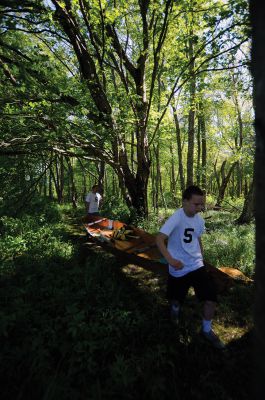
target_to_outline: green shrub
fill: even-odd
[[[243,272],[250,276],[254,273],[255,254],[254,237],[255,233],[253,224],[239,226],[234,224],[233,219],[231,222],[231,214],[229,220],[229,215],[225,213],[219,213],[215,221],[206,220],[207,234],[203,236],[203,245],[205,258],[214,265],[218,267],[221,266],[228,266],[238,268]]]
[[[109,196],[106,195],[103,202],[101,212],[100,210],[101,215],[107,216],[109,218],[114,219],[118,219],[124,222],[129,222],[130,218],[130,211],[127,206],[121,198],[113,195]]]
[[[61,233],[63,229],[62,223],[53,224],[47,223],[46,219],[53,215],[53,211],[49,214],[47,207],[47,212],[38,216],[34,216],[24,215],[21,219],[5,216],[0,219],[1,225],[0,257],[1,269],[6,272],[13,269],[18,265],[33,265],[37,263],[48,265],[53,260],[63,259],[66,260],[71,257],[73,250],[73,246],[63,240]]]

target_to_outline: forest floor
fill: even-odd
[[[14,275],[1,280],[2,301],[3,305],[1,333],[4,339],[1,354],[1,376],[4,383],[1,399],[89,400],[112,399],[157,399],[202,400],[210,398],[217,400],[250,400],[253,383],[252,309],[254,288],[252,284],[237,283],[224,295],[220,296],[214,329],[226,344],[224,352],[214,349],[200,337],[201,309],[191,290],[185,304],[179,325],[175,326],[170,323],[167,303],[165,299],[165,279],[136,265],[124,264],[97,246],[88,242],[79,222],[68,220],[68,228],[64,233],[65,239],[72,242],[76,251],[67,265],[53,264],[44,271],[37,266],[17,271]]]

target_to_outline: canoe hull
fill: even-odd
[[[163,262],[162,257],[156,245],[155,236],[139,228],[133,226],[129,226],[130,230],[132,230],[134,238],[125,240],[114,239],[112,237],[114,229],[119,229],[127,225],[123,222],[101,217],[91,216],[84,218],[83,223],[90,240],[99,245],[107,251],[112,253],[122,261],[137,264],[160,274],[167,275],[167,266],[165,262]]]
[[[83,224],[90,240],[99,245],[105,250],[115,255],[121,262],[126,263],[136,264],[165,277],[169,276],[167,264],[163,258],[156,245],[156,236],[147,232],[142,229],[129,225],[129,229],[133,231],[134,238],[125,241],[113,239],[113,230],[122,228],[128,225],[120,221],[114,220],[99,216],[86,216],[83,220]],[[218,293],[225,293],[239,280],[235,280],[231,270],[245,276],[240,271],[234,268],[229,268],[223,267],[219,269],[206,262],[205,263],[206,268],[214,283]],[[246,277],[241,282],[245,283],[252,281]]]

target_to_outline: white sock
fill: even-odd
[[[211,328],[212,321],[211,320],[207,320],[203,319],[202,322],[202,326],[203,332],[207,332],[206,333],[210,332]]]
[[[180,305],[174,303],[172,304],[171,305],[171,310],[176,314],[178,314],[180,309]]]

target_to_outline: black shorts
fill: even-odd
[[[217,302],[217,296],[214,284],[205,267],[204,266],[200,268],[185,275],[181,277],[173,277],[170,273],[168,277],[167,292],[167,297],[169,301],[177,301],[182,304],[186,296],[190,287],[193,287],[197,298],[201,301],[210,301]]]

